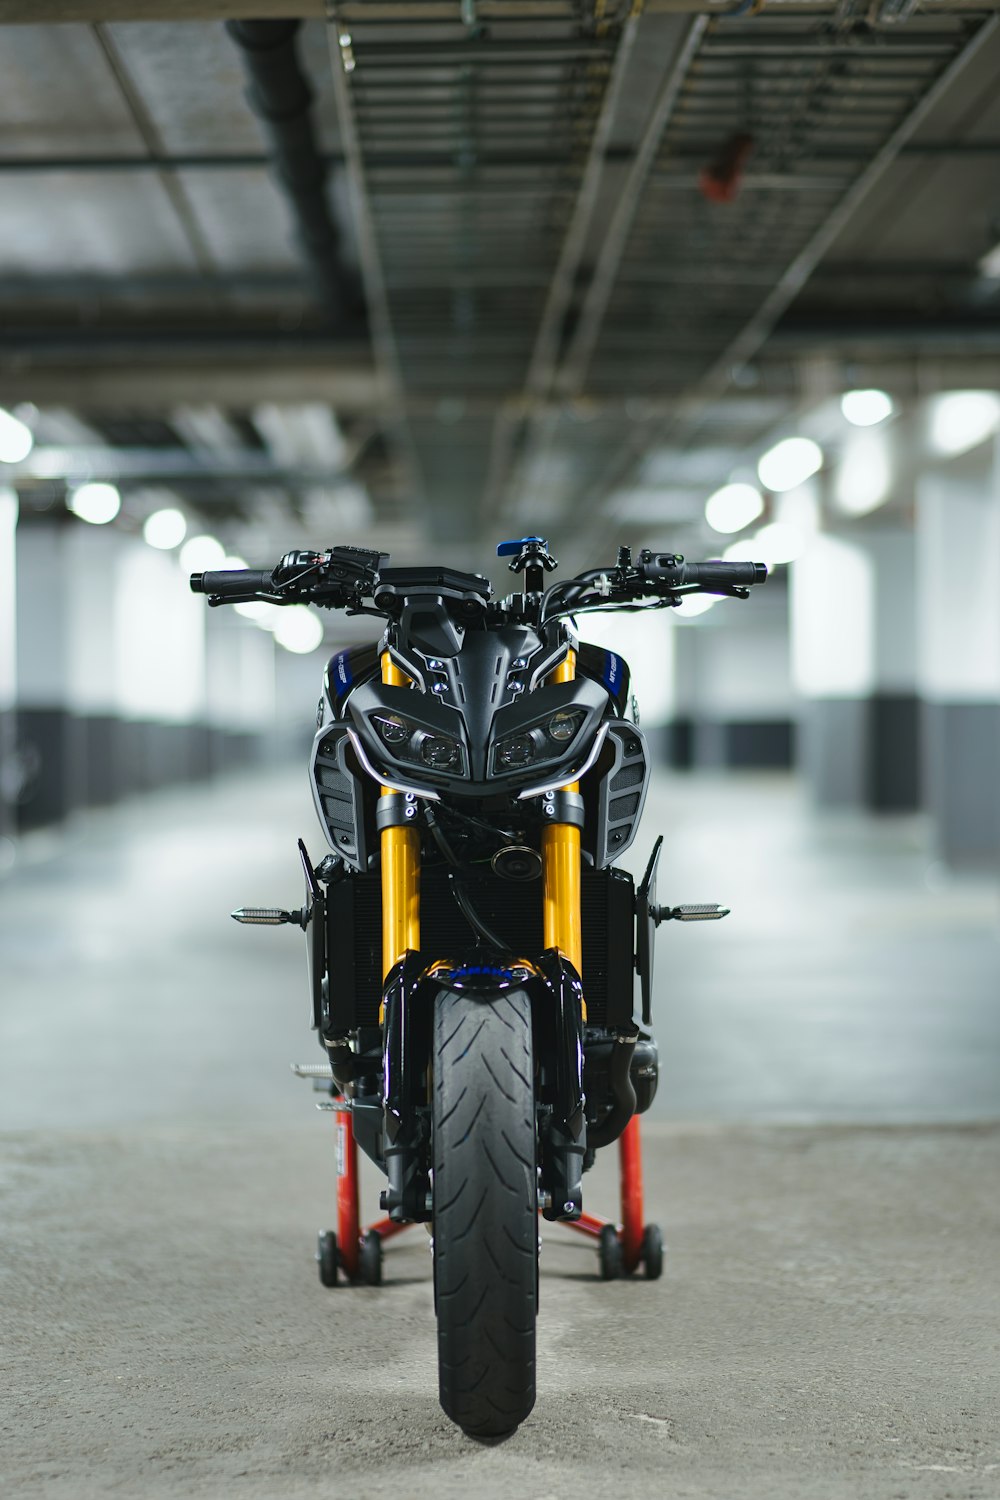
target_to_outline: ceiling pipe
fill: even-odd
[[[346,277],[340,254],[340,234],[331,215],[325,192],[328,165],[317,146],[311,117],[312,91],[300,64],[294,41],[301,22],[294,20],[229,20],[225,29],[240,49],[249,86],[246,98],[259,121],[268,147],[268,153],[294,217],[296,238],[305,257],[313,289],[334,322],[344,320]]]

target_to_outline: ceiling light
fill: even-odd
[[[1000,426],[1000,394],[987,390],[950,391],[933,398],[930,409],[930,443],[934,451],[943,456],[957,456],[978,445],[996,432]]]
[[[121,500],[119,492],[115,485],[100,480],[83,484],[69,494],[67,502],[68,508],[81,519],[92,524],[106,524],[115,519],[121,509]]]
[[[777,565],[790,563],[805,550],[806,538],[796,527],[775,521],[759,530],[753,539],[753,546],[756,554],[754,559],[764,562],[769,568]]]
[[[731,483],[724,486],[711,495],[705,505],[705,515],[709,525],[716,531],[722,533],[732,533],[742,529],[758,518],[763,510],[763,498],[755,486],[745,483]]]
[[[15,464],[21,462],[31,451],[34,441],[32,431],[16,417],[0,408],[0,462]]]
[[[781,441],[764,454],[758,464],[758,476],[765,489],[775,493],[795,488],[813,475],[823,466],[823,454],[821,448],[809,438],[793,437]]]
[[[143,527],[143,536],[148,545],[160,550],[171,550],[180,545],[186,535],[187,527],[186,519],[180,510],[170,507],[153,512],[146,520]]]
[[[274,628],[274,639],[285,649],[296,654],[308,654],[317,649],[323,641],[324,627],[321,618],[307,606],[297,605],[282,608],[281,617]]]
[[[190,538],[181,546],[179,558],[182,569],[187,573],[220,569],[225,559],[225,552],[220,542],[209,534],[201,534]]]
[[[707,594],[692,594],[684,597],[679,605],[675,607],[674,612],[677,617],[688,619],[697,617],[707,612],[718,602],[718,598]]]
[[[859,427],[874,426],[892,414],[894,407],[892,399],[886,392],[876,389],[860,389],[845,392],[840,401],[842,414],[848,422]]]

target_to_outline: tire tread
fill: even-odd
[[[438,1326],[440,1400],[444,1411],[472,1437],[495,1438],[513,1431],[530,1412],[535,1400],[535,1325],[537,1219],[531,1014],[528,996],[516,990],[490,1000],[443,992],[437,997],[434,1022],[434,1249]]]

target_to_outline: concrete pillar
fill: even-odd
[[[922,689],[925,737],[924,780],[926,805],[933,818],[935,843],[940,856],[949,863],[993,861],[1000,855],[1000,466],[997,440],[989,440],[968,453],[926,470],[917,485],[917,560],[919,681]]]
[[[675,739],[673,763],[682,768],[686,735],[690,735],[689,765],[704,769],[784,769],[792,764],[794,708],[790,672],[786,592],[781,578],[754,593],[749,601],[720,600],[710,611],[689,621],[676,620],[674,627],[676,642],[676,724],[681,728]]]
[[[793,681],[801,699],[798,741],[798,764],[818,805],[831,807],[867,805],[870,781],[869,736],[869,700],[874,687],[875,594],[873,561],[862,547],[822,533],[812,540],[806,552],[791,565],[791,640]]]
[[[70,614],[69,571],[67,561],[68,518],[38,517],[22,509],[16,532],[16,612],[17,750],[14,765],[17,788],[19,828],[28,829],[64,820],[77,804],[76,766],[79,756],[76,727],[70,708],[68,643]]]
[[[875,812],[916,810],[921,804],[921,717],[917,681],[917,610],[915,534],[908,524],[895,530],[863,528],[858,537],[872,565],[873,679],[868,718],[868,773],[865,803]]]
[[[208,612],[206,643],[206,718],[209,728],[212,773],[222,774],[267,758],[275,713],[275,645],[270,633],[248,624],[227,607]]]
[[[65,574],[66,610],[64,614],[67,704],[73,717],[75,753],[71,774],[71,799],[73,806],[98,806],[114,803],[123,793],[120,768],[123,758],[115,674],[117,573],[123,551],[131,544],[114,529],[76,523],[65,529],[62,552]]]
[[[817,803],[822,806],[856,806],[878,812],[912,810],[920,805],[920,712],[917,685],[915,537],[908,524],[893,528],[863,523],[841,537],[817,536],[792,569],[792,651],[796,686],[801,696],[799,763]]]
[[[169,783],[188,780],[199,774],[201,730],[205,709],[205,603],[191,594],[174,555],[157,551],[136,540],[127,539],[116,558],[113,626],[115,695],[120,723],[118,781],[128,791],[146,791]]]

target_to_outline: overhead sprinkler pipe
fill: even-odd
[[[333,320],[340,321],[344,313],[344,272],[340,255],[339,232],[330,212],[325,192],[327,165],[317,147],[311,116],[312,90],[298,60],[295,38],[301,23],[297,20],[227,20],[225,29],[240,49],[249,85],[247,99],[260,124],[267,143],[269,155],[292,210],[298,242],[306,258],[312,286]]]

